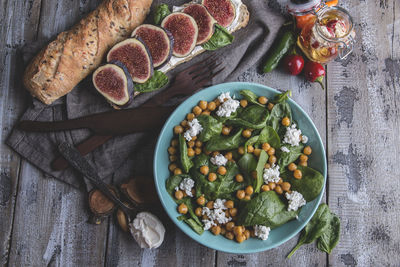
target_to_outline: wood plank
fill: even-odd
[[[238,80],[240,81],[255,82],[263,84],[279,90],[292,90],[294,100],[308,113],[315,124],[319,132],[324,143],[326,139],[326,105],[325,101],[326,97],[326,91],[323,91],[318,84],[310,84],[305,81],[303,77],[290,77],[285,73],[279,69],[267,74],[260,74],[255,66],[243,74]],[[290,260],[286,260],[286,256],[297,243],[298,235],[289,241],[274,249],[265,252],[253,254],[238,255],[218,252],[217,257],[217,266],[280,266],[283,264],[286,266],[322,266],[326,265],[327,257],[324,253],[319,252],[314,245],[307,245],[300,249],[292,256]]]
[[[397,266],[400,261],[399,249],[400,233],[399,219],[400,207],[396,204],[396,195],[400,188],[400,184],[396,170],[399,158],[399,123],[398,110],[399,100],[398,96],[400,71],[399,62],[398,16],[399,12],[398,1],[353,1],[349,3],[343,3],[347,9],[351,11],[356,22],[357,43],[353,55],[343,63],[336,62],[328,66],[328,104],[329,174],[329,204],[332,210],[340,216],[342,224],[341,231],[341,240],[338,246],[329,257],[329,262],[334,266]],[[379,255],[385,255],[382,259]]]

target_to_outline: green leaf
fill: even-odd
[[[181,133],[179,136],[180,160],[181,166],[185,173],[188,173],[190,169],[193,165],[193,163],[190,159],[187,152],[187,146],[184,138]]]
[[[243,155],[238,162],[238,165],[242,174],[244,175],[246,179],[248,184],[250,184],[252,183],[252,179],[251,172],[257,169],[257,161],[256,157],[253,154],[247,153]]]
[[[161,89],[163,87],[167,84],[168,84],[169,80],[168,76],[162,72],[156,70],[151,78],[144,83],[140,84],[139,83],[135,84],[135,91],[142,93],[150,92]]]
[[[328,227],[318,239],[317,244],[318,249],[324,252],[331,253],[331,252],[335,247],[338,244],[340,235],[340,221],[339,217],[335,214],[331,212],[330,213],[330,218],[329,222]]]
[[[263,173],[264,167],[267,162],[268,158],[268,154],[263,150],[261,150],[261,151],[257,165],[256,169],[257,173],[257,178],[255,181],[254,186],[254,190],[257,194],[259,192],[262,185],[264,181],[263,177]]]
[[[286,91],[280,94],[276,95],[273,101],[271,101],[275,104],[283,102],[289,99],[289,96],[292,96],[292,92],[289,90],[287,91]]]
[[[286,166],[287,166],[291,163],[297,160],[302,153],[304,146],[303,144],[299,144],[299,146],[284,145],[289,149],[289,152],[284,152],[280,150],[282,149],[277,150],[276,155],[277,153],[278,161],[278,166],[279,164],[281,170],[284,170]]]
[[[250,90],[241,90],[240,93],[248,102],[264,107],[266,106],[261,104],[258,101],[258,96]]]
[[[162,20],[171,13],[171,12],[167,4],[159,4],[155,10],[155,11],[153,19],[155,24],[157,25],[161,25]]]
[[[234,39],[234,36],[229,33],[225,28],[218,24],[215,24],[215,30],[213,36],[205,43],[201,46],[206,50],[208,50],[213,51],[226,46],[232,43]]]
[[[169,177],[166,181],[166,189],[169,194],[173,197],[174,197],[175,188],[178,187],[179,187],[180,183],[182,182],[184,178],[190,178],[190,176],[185,174],[180,174],[182,175],[176,175]]]
[[[184,222],[188,224],[197,234],[201,235],[204,231],[202,224],[200,224],[195,220],[192,218],[187,218],[189,219],[184,219]]]
[[[257,141],[257,144],[269,143],[270,145],[278,151],[281,145],[280,142],[280,138],[276,131],[271,127],[269,126],[265,126],[260,133],[259,137]]]
[[[239,126],[245,128],[257,129],[261,129],[265,127],[268,119],[269,117],[269,113],[267,109],[263,107],[256,105],[250,105],[240,111],[236,117],[228,119],[225,123],[229,125]]]
[[[227,136],[219,135],[213,137],[207,142],[206,146],[206,150],[209,151],[221,151],[235,149],[239,147],[243,140],[241,133],[242,134],[243,129],[239,129],[235,134],[231,136]]]
[[[211,116],[207,115],[201,115],[197,117],[197,118],[203,129],[200,133],[198,137],[200,141],[204,142],[208,141],[213,137],[220,134],[222,130],[223,126],[223,123],[218,121],[218,120]]]
[[[293,172],[286,170],[281,172],[281,178],[285,181],[290,182],[292,190],[297,191],[303,195],[304,199],[308,202],[314,200],[320,193],[323,187],[324,183],[324,179],[323,175],[319,172],[309,167],[302,166],[298,165],[297,167],[302,173],[302,179],[297,179],[293,177]]]
[[[251,226],[258,225],[264,225],[273,228],[275,228],[295,218],[299,211],[287,211],[287,206],[274,191],[267,191],[259,194],[255,197],[246,203],[240,211],[238,216],[237,225]]]

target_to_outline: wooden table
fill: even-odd
[[[262,83],[278,89],[292,89],[294,99],[308,112],[315,123],[325,144],[329,163],[327,188],[324,200],[328,203],[332,210],[340,216],[342,224],[341,241],[331,255],[319,252],[313,244],[302,247],[289,261],[284,257],[297,242],[297,237],[275,249],[262,253],[247,255],[235,255],[217,252],[197,244],[173,226],[169,226],[165,241],[161,248],[156,250],[140,250],[130,236],[123,234],[112,220],[96,226],[87,223],[88,215],[83,194],[53,179],[48,179],[34,167],[22,159],[3,143],[13,126],[26,107],[29,97],[21,84],[23,68],[20,48],[37,40],[50,40],[58,33],[72,25],[85,13],[95,8],[101,0],[66,0],[62,1],[46,0],[1,0],[0,6],[0,126],[2,130],[0,150],[0,224],[0,265],[19,266],[140,266],[300,266],[400,266],[400,207],[398,199],[400,187],[398,170],[400,158],[400,121],[399,116],[400,94],[400,2],[396,0],[350,0],[343,4],[354,17],[357,34],[355,52],[345,62],[332,62],[327,67],[326,91],[321,90],[318,84],[310,84],[301,78],[291,77],[278,71],[261,76],[254,67],[242,75],[238,80]]]

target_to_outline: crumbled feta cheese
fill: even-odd
[[[283,152],[289,153],[290,151],[287,147],[283,146],[281,148],[282,153]]]
[[[229,92],[225,93],[222,93],[218,98],[221,103],[222,103],[216,113],[219,117],[227,117],[231,116],[231,114],[235,112],[238,107],[239,107],[240,103],[238,100],[235,100],[230,97]]]
[[[279,176],[280,176],[279,166],[274,164],[269,168],[266,168],[265,167],[263,176],[265,184],[266,183],[272,182],[276,183],[279,182],[280,178]]]
[[[263,240],[267,240],[269,235],[270,229],[270,227],[268,227],[261,225],[255,225],[254,228],[254,235]]]
[[[217,225],[216,222],[218,222],[218,224],[225,224],[228,222],[232,220],[232,218],[231,217],[227,217],[225,211],[227,208],[226,209],[225,204],[226,200],[216,199],[214,202],[214,209],[210,210],[209,208],[205,207],[202,208],[202,215],[206,215],[208,219],[203,219],[202,221],[204,224],[204,230],[208,230],[209,229],[213,226]]]
[[[178,191],[179,189],[178,185],[176,188],[175,186],[175,191]]]
[[[191,191],[194,186],[195,182],[190,178],[186,178],[180,183],[179,188],[185,192],[188,196],[193,197],[193,195]]]
[[[221,155],[223,154],[219,154],[215,156],[210,159],[211,163],[218,166],[225,166],[228,161],[225,156]]]
[[[289,204],[288,209],[288,211],[292,211],[290,210],[296,211],[299,209],[297,208],[304,206],[306,203],[305,199],[304,199],[302,194],[296,191],[292,191],[291,193],[285,193],[285,195],[287,199]]]
[[[291,145],[292,146],[298,146],[301,140],[300,135],[301,137],[301,130],[296,128],[296,124],[292,124],[291,126],[287,127],[287,129],[284,137],[283,142]]]
[[[302,134],[302,139],[301,140],[303,144],[306,144],[308,141],[309,140],[307,136],[303,135]]]
[[[198,120],[196,118],[189,122],[188,121],[189,129],[184,133],[184,137],[187,141],[191,141],[192,139],[192,137],[197,136],[203,129],[201,125]]]

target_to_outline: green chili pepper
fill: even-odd
[[[288,30],[283,33],[280,38],[276,42],[270,51],[269,55],[264,65],[263,71],[266,73],[270,72],[276,68],[280,61],[284,56],[291,48],[295,43],[296,39],[295,36],[292,31]]]

